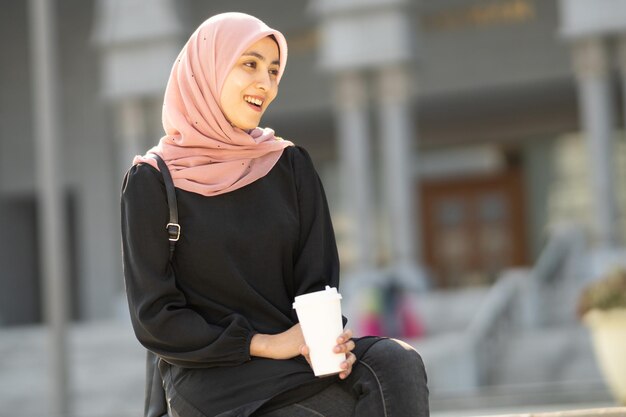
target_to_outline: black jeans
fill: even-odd
[[[334,384],[317,394],[304,400],[263,415],[263,417],[428,417],[429,413],[428,393],[426,371],[420,355],[408,344],[394,339],[383,339],[372,346],[354,366],[349,377]]]

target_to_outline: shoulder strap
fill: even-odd
[[[172,259],[174,252],[176,242],[179,240],[181,232],[181,227],[178,221],[177,203],[174,184],[168,167],[160,156],[156,154],[150,154],[149,156],[156,160],[164,180],[169,208],[169,221],[166,226],[169,235],[170,251],[170,260]]]
[[[144,417],[165,417],[169,416],[166,398],[160,372],[158,368],[159,357],[151,351],[147,351],[145,399],[144,410]],[[179,239],[181,230],[178,220],[177,202],[174,185],[171,175],[167,166],[161,157],[155,154],[149,154],[149,156],[156,160],[160,171],[163,177],[165,186],[169,210],[169,221],[166,226],[169,237],[169,260],[172,261],[176,243]]]

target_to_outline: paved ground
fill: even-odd
[[[69,349],[73,417],[138,417],[142,414],[145,355],[143,348],[137,343],[128,324],[120,321],[74,325],[70,330]],[[52,417],[47,410],[48,375],[47,334],[43,328],[35,326],[0,329],[0,417]],[[506,406],[499,402],[488,398],[482,401],[473,400],[470,408],[457,401],[456,406],[450,407],[451,402],[433,400],[432,417],[452,417],[557,411],[614,406],[607,395],[601,393],[589,403],[581,403],[571,396],[555,395],[557,404],[549,404],[542,400],[543,405]]]

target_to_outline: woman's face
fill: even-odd
[[[228,75],[223,85],[220,98],[220,103],[222,111],[231,124],[243,130],[249,130],[257,127],[264,112],[277,95],[278,87],[277,77],[279,72],[279,50],[275,41],[269,37],[265,37],[250,46],[238,59]]]

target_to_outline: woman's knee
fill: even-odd
[[[361,387],[372,392],[381,392],[385,409],[392,410],[389,415],[403,415],[428,416],[428,403],[429,389],[428,391],[426,372],[421,356],[414,348],[402,341],[393,339],[384,339],[373,344],[361,358],[362,366],[356,368],[363,376],[361,380]]]
[[[384,339],[374,344],[363,357],[363,361],[373,361],[388,369],[394,368],[413,372],[426,381],[426,371],[424,363],[420,354],[411,346],[405,342],[397,339],[390,339]]]

